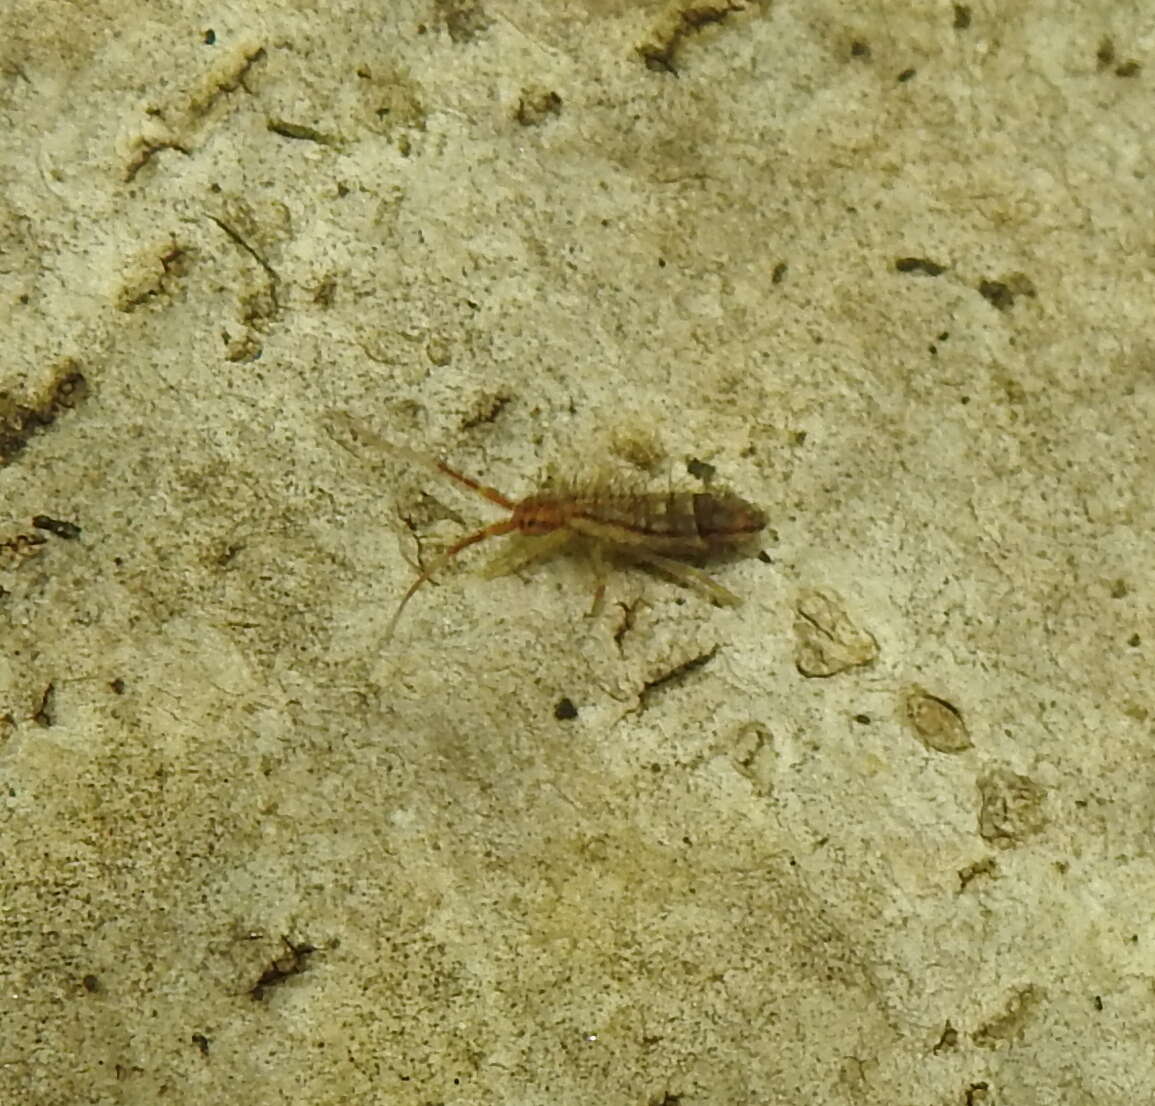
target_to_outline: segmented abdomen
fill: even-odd
[[[655,549],[697,551],[738,543],[763,529],[767,520],[760,510],[737,495],[724,492],[671,492],[666,493],[559,499],[552,505],[564,520],[563,524],[609,541],[647,545]]]

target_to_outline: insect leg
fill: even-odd
[[[495,556],[482,570],[481,575],[490,579],[515,572],[535,561],[543,559],[558,552],[573,540],[575,533],[563,527],[543,535],[527,536],[515,535],[504,550]]]
[[[741,599],[711,578],[707,573],[683,563],[637,547],[630,547],[622,550],[629,558],[648,565],[690,587],[696,588],[707,595],[716,603],[723,606],[737,606],[741,604]]]
[[[604,547],[601,542],[591,541],[589,545],[590,560],[595,574],[595,590],[588,617],[595,619],[602,609],[608,578],[608,567]]]

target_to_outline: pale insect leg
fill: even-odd
[[[480,571],[482,578],[491,579],[515,572],[534,562],[544,559],[559,552],[575,538],[574,532],[563,527],[542,535],[522,535],[514,534],[503,550],[489,561]]]
[[[705,572],[686,564],[648,551],[636,546],[622,546],[622,553],[631,559],[653,567],[687,586],[695,588],[709,596],[715,603],[725,606],[741,606],[741,599],[718,583]]]
[[[588,617],[595,618],[602,610],[608,577],[608,567],[604,544],[596,540],[589,542],[589,558],[595,574],[595,590]]]

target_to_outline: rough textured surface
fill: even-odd
[[[461,1104],[1134,1103],[1155,1098],[1155,759],[1150,671],[1155,640],[1155,354],[1151,340],[1155,18],[1142,3],[877,5],[856,14],[832,0],[710,5],[496,2],[206,4],[8,0],[0,59],[0,303],[7,356],[0,372],[0,1025],[0,1100],[35,1105],[175,1102]],[[603,613],[588,619],[589,574],[567,557],[488,581],[458,570],[418,595],[388,649],[381,635],[418,556],[497,516],[492,506],[397,456],[346,447],[325,419],[348,410],[400,445],[442,455],[518,497],[545,475],[601,465],[694,489],[712,476],[770,511],[767,557],[717,565],[717,579],[748,602],[732,611],[636,569],[613,575]]]

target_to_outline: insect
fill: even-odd
[[[509,516],[457,540],[410,584],[390,622],[385,637],[391,637],[410,599],[458,554],[481,541],[515,532],[529,540],[515,560],[522,565],[579,543],[587,546],[599,578],[593,608],[598,608],[605,590],[605,562],[607,554],[646,565],[704,592],[719,604],[736,607],[742,600],[700,570],[679,558],[701,558],[737,548],[766,527],[766,514],[732,492],[626,492],[606,483],[536,492],[518,501],[436,460],[434,468],[509,512]]]
[[[403,596],[386,630],[386,639],[391,638],[405,608],[416,592],[466,549],[496,536],[518,534],[524,543],[500,568],[505,572],[579,544],[587,547],[599,579],[592,610],[598,610],[605,588],[607,558],[615,557],[648,566],[706,594],[719,605],[737,606],[742,600],[685,559],[702,559],[739,549],[763,529],[768,519],[762,510],[730,491],[650,492],[630,490],[611,480],[542,490],[517,500],[458,471],[438,459],[428,459],[436,470],[510,513],[508,517],[477,530],[457,540],[416,577]],[[346,416],[342,421],[360,438],[411,456],[408,451],[391,448]]]

